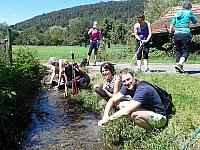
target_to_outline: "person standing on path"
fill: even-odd
[[[100,29],[97,27],[98,22],[96,21],[94,21],[93,26],[88,32],[88,33],[90,36],[90,44],[88,54],[88,60],[87,65],[91,64],[90,63],[92,50],[94,49],[94,66],[96,66],[97,56],[98,50],[100,45],[101,33]]]
[[[196,17],[191,10],[192,6],[191,2],[187,0],[186,0],[183,5],[182,7],[183,9],[178,11],[174,17],[171,22],[170,29],[170,33],[172,32],[174,27],[175,27],[174,36],[174,40],[176,47],[176,63],[175,70],[180,73],[184,73],[183,65],[187,60],[190,54],[191,44],[191,39],[190,24],[190,20],[193,24],[197,23],[197,19]]]
[[[142,54],[143,52],[144,64],[145,68],[144,72],[147,73],[151,72],[150,71],[148,67],[149,50],[150,42],[149,42],[152,35],[151,30],[150,23],[147,21],[145,21],[145,17],[144,14],[139,14],[137,17],[138,21],[134,26],[134,35],[136,39],[136,46],[137,68],[138,66],[137,70],[140,71],[141,71],[141,67],[142,61],[141,62]]]

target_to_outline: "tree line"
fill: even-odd
[[[95,4],[78,6],[40,15],[25,21],[10,26],[12,29],[12,38],[13,44],[20,45],[87,45],[89,38],[87,33],[93,22],[97,20],[99,23],[99,27],[102,32],[102,36],[109,42],[110,40],[114,44],[125,44],[129,43],[132,38],[130,35],[132,31],[133,26],[137,20],[135,18],[138,14],[144,12],[148,21],[152,22],[160,17],[170,7],[174,6],[181,5],[182,1],[176,0],[161,0],[153,0],[149,1],[145,0],[142,1],[138,0],[129,0],[125,1],[118,1],[102,2]],[[0,39],[6,36],[5,28],[10,27],[4,23],[5,24],[0,24]],[[198,2],[196,0],[192,0],[193,4]]]

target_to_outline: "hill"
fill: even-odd
[[[79,18],[88,18],[92,21],[95,20],[99,20],[106,17],[119,20],[123,22],[127,22],[128,18],[133,17],[138,14],[142,12],[144,9],[143,5],[144,1],[136,0],[131,0],[127,1],[118,1],[102,2],[94,4],[77,6],[75,7],[63,9],[61,10],[48,13],[44,13],[40,15],[16,24],[10,27],[19,31],[28,28],[34,27],[46,30],[48,28],[54,26],[59,26],[64,27],[68,26],[70,19]]]

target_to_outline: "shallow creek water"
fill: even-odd
[[[102,143],[99,139],[97,123],[99,118],[93,114],[81,113],[77,113],[74,108],[70,108],[69,103],[68,105],[67,99],[63,99],[59,91],[50,90],[38,96],[37,100],[35,104],[35,112],[38,112],[32,114],[32,118],[33,122],[30,128],[27,132],[27,137],[24,144],[23,148],[24,150],[33,149],[46,149],[53,150],[51,149],[77,150],[82,149],[89,150],[96,149],[101,149]]]

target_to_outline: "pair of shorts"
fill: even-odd
[[[148,121],[147,121],[150,126],[150,127],[155,128],[159,128],[157,129],[164,127],[165,126],[167,122],[167,118],[164,116],[160,114],[153,113],[149,118]]]

